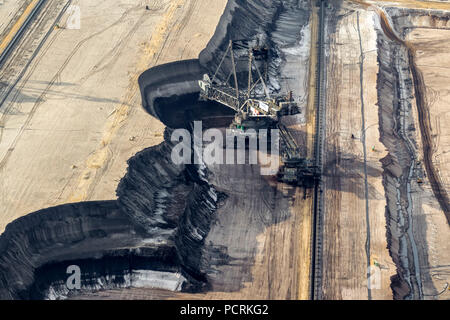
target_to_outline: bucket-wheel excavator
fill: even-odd
[[[224,54],[214,74],[212,75],[205,74],[199,82],[200,90],[200,100],[216,101],[232,109],[237,113],[231,125],[232,129],[238,129],[242,130],[255,129],[278,128],[280,135],[280,147],[282,159],[282,165],[277,175],[279,180],[286,183],[311,187],[318,178],[318,171],[312,160],[302,157],[297,144],[289,129],[280,122],[281,117],[300,113],[298,105],[294,100],[291,91],[286,95],[275,95],[270,93],[266,84],[267,80],[268,60],[269,48],[258,44],[251,46],[248,41],[230,41]],[[239,87],[237,68],[238,59],[235,53],[235,49],[240,51],[245,50],[247,54],[247,88]],[[228,57],[231,67],[223,81],[218,78],[219,73]]]

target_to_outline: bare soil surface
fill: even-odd
[[[390,276],[396,271],[387,249],[384,210],[386,203],[382,181],[380,159],[386,155],[383,145],[379,141],[376,81],[377,77],[377,68],[376,35],[373,24],[373,13],[365,11],[354,11],[344,6],[339,13],[343,18],[337,21],[336,32],[330,35],[331,39],[327,69],[327,104],[324,170],[325,192],[323,278],[324,299],[367,299],[370,294],[373,299],[388,299],[392,297],[390,287]],[[368,290],[367,272],[372,275],[372,289]]]
[[[450,30],[435,28],[432,33],[428,28],[419,27],[412,30],[407,39],[415,49],[417,67],[420,71],[425,85],[425,93],[424,102],[426,103],[428,120],[425,124],[429,128],[431,141],[430,150],[432,164],[443,188],[448,191],[450,186],[449,173],[450,149],[450,135],[445,124],[450,120],[450,113],[448,109],[450,98],[448,87],[448,66],[450,57],[448,53],[450,48],[447,40],[450,35]],[[444,290],[450,282],[448,274],[450,262],[450,239],[448,218],[434,195],[432,186],[428,179],[424,179],[424,183],[414,196],[419,204],[418,210],[421,214],[417,221],[424,229],[418,233],[424,243],[428,243],[428,260],[423,262],[431,275],[431,281],[426,284],[425,294],[427,298],[434,297],[438,293],[440,299],[448,299],[450,291]],[[420,126],[418,112],[414,112],[416,126]],[[423,161],[424,154],[422,150],[419,154],[419,159]],[[422,146],[423,140],[418,133],[417,138]]]
[[[112,6],[110,1],[93,2],[80,0],[73,2],[81,9],[81,30],[55,29],[39,53],[0,109],[0,231],[14,219],[42,208],[75,201],[116,199],[115,190],[126,169],[126,160],[139,151],[162,141],[163,124],[149,116],[142,108],[137,79],[140,74],[151,66],[181,59],[195,58],[211,37],[226,1],[179,0],[175,1],[119,1]],[[17,72],[11,73],[4,67],[2,80],[8,84],[13,81]],[[48,9],[48,15],[42,17],[49,21],[54,18],[50,11],[57,11],[60,7],[55,6]],[[25,64],[15,64],[16,69]],[[147,4],[151,10],[144,9]]]

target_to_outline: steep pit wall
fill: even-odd
[[[185,124],[183,120],[185,111],[198,103],[198,99],[199,87],[198,82],[207,71],[202,67],[197,59],[179,61],[157,66],[150,69],[141,74],[138,80],[141,93],[143,107],[149,114],[159,119],[167,126],[173,128],[177,128],[184,127]]]
[[[178,291],[183,287],[198,290],[203,286],[204,277],[200,267],[202,239],[208,232],[218,196],[205,180],[206,174],[202,168],[195,166],[175,165],[170,157],[173,144],[170,140],[171,129],[165,131],[165,141],[160,145],[143,150],[128,161],[129,169],[117,188],[118,201],[70,204],[42,210],[26,216],[11,223],[0,237],[0,299],[41,298],[62,298],[70,294],[65,285],[67,264],[76,264],[84,268],[82,279],[82,292],[110,288],[149,285]],[[160,78],[152,79],[160,85],[154,85],[149,77],[143,91],[150,95],[144,99],[144,105],[153,114],[148,97],[157,97],[163,85]],[[192,61],[188,61],[185,69],[182,62],[177,62],[175,70],[171,64],[158,68],[157,75],[166,75],[177,69],[181,77],[175,71],[172,79],[184,79],[182,74],[192,66]],[[174,84],[167,95],[181,106],[184,95],[192,93],[192,87]],[[180,276],[176,272],[182,272],[186,277]],[[185,277],[192,281],[185,282]]]
[[[49,287],[53,285],[52,296],[66,296],[67,290],[63,285],[68,277],[65,269],[72,264],[80,264],[87,267],[107,258],[111,262],[105,270],[96,270],[100,275],[93,281],[93,274],[87,275],[83,269],[82,286],[83,290],[94,287],[98,279],[104,282],[103,288],[121,286],[121,279],[107,279],[107,276],[123,276],[134,272],[130,265],[133,258],[149,262],[148,266],[155,262],[154,258],[159,257],[157,270],[172,271],[176,269],[172,258],[174,254],[170,247],[156,246],[146,242],[141,231],[135,228],[126,216],[122,214],[115,201],[100,201],[69,204],[42,210],[23,217],[9,224],[0,238],[0,299],[16,299],[47,298],[49,294]],[[37,272],[41,275],[35,284],[35,276]],[[45,268],[54,272],[44,272]]]
[[[447,193],[433,163],[433,146],[429,116],[429,104],[426,97],[427,91],[421,71],[416,64],[415,47],[404,39],[417,22],[426,22],[433,26],[446,27],[449,17],[440,12],[427,13],[411,10],[388,9],[386,13],[379,11],[381,22],[378,38],[378,49],[380,69],[378,80],[378,97],[381,140],[390,153],[383,160],[383,182],[386,190],[387,202],[386,215],[388,244],[390,253],[397,268],[397,273],[392,279],[392,287],[395,299],[423,299],[439,295],[430,271],[438,265],[445,265],[445,261],[438,262],[436,249],[430,249],[439,243],[428,236],[434,223],[433,215],[426,208],[426,202],[435,202],[448,219],[449,202]],[[432,190],[432,195],[420,186],[423,177],[427,178]],[[445,250],[441,245],[438,251]],[[435,257],[430,261],[430,255]],[[422,155],[423,163],[419,160]]]
[[[203,261],[203,249],[204,239],[208,233],[215,213],[217,200],[221,197],[207,181],[207,172],[203,165],[177,165],[172,162],[171,155],[174,144],[170,141],[172,130],[167,128],[164,135],[165,140],[162,144],[142,151],[128,161],[129,167],[127,174],[120,182],[117,191],[119,207],[128,215],[133,223],[140,228],[144,228],[147,241],[162,246],[166,245],[175,249],[181,270],[184,276],[190,280],[183,289],[192,291],[202,289],[205,284],[204,271],[207,267],[207,263]]]

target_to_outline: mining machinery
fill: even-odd
[[[280,133],[280,137],[282,164],[277,176],[280,181],[291,184],[301,185],[305,187],[313,187],[315,182],[317,181],[320,175],[318,168],[311,159],[307,159],[303,157],[295,140],[288,129],[283,124],[279,123],[277,126]]]
[[[301,156],[298,146],[288,129],[278,121],[283,116],[301,113],[290,91],[287,95],[280,94],[276,95],[270,94],[266,84],[268,64],[268,47],[259,45],[251,46],[245,41],[230,41],[224,54],[215,72],[212,76],[205,74],[199,82],[200,90],[200,99],[218,102],[236,111],[235,117],[231,125],[231,129],[239,129],[244,131],[248,129],[279,128],[280,137],[282,164],[277,176],[281,182],[309,187],[313,185],[318,176],[318,171],[311,160]],[[237,70],[237,59],[234,52],[235,48],[248,51],[248,71],[247,88],[239,89]],[[231,68],[225,81],[218,80],[217,76],[227,58],[231,59]],[[264,72],[260,71],[261,66]]]

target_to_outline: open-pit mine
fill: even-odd
[[[0,0],[0,299],[91,299],[348,300],[450,300],[450,129],[445,124],[450,122],[450,2],[442,0],[113,0]]]

